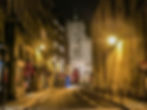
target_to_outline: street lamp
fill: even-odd
[[[119,40],[117,36],[113,35],[109,36],[108,36],[107,40],[106,38],[107,42],[107,43],[109,46],[105,52],[104,51],[103,59],[104,73],[105,77],[104,75],[105,79],[109,82],[107,82],[108,86],[107,84],[108,92],[111,92],[111,88],[112,90],[110,82],[108,81],[109,79],[108,80],[107,62],[108,56],[114,52],[116,49],[117,55],[117,60],[120,60],[121,58],[123,45],[123,41],[120,40],[120,38]],[[112,79],[111,80],[112,82]]]
[[[109,86],[110,87],[108,83],[109,83],[108,80],[107,66],[107,59],[110,54],[114,51],[117,45],[118,41],[117,37],[114,35],[109,35],[106,40],[106,42],[108,46],[109,47],[105,47],[108,48],[104,51],[103,55],[103,59],[102,57],[103,61],[102,64],[103,66],[104,78],[107,82],[106,86],[108,91],[110,90]]]
[[[112,35],[108,37],[107,42],[110,46],[111,44],[111,46],[116,44],[117,43],[117,39],[116,36]]]
[[[45,50],[46,46],[43,44],[40,45],[40,50],[43,51]]]

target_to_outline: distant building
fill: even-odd
[[[91,50],[91,40],[86,33],[86,27],[83,21],[77,19],[77,17],[75,17],[74,20],[68,21],[67,24],[67,34],[69,46],[69,70],[71,74],[75,69],[78,69],[80,73],[80,82],[83,82],[88,81],[89,76],[92,71],[91,69],[92,67],[91,68],[92,63],[91,58],[92,55],[90,54],[92,53]]]

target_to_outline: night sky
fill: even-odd
[[[96,7],[98,3],[98,0],[53,0],[54,4],[54,6],[53,11],[59,20],[63,23],[67,20],[72,18],[74,14],[77,14],[79,17],[80,18],[86,21],[89,21],[91,18]]]
[[[76,14],[83,20],[87,22],[89,22],[93,16],[95,10],[98,5],[100,0],[53,0],[54,5],[53,12],[56,17],[64,24],[66,20],[70,19]],[[130,14],[130,2],[128,0],[124,0],[125,6],[124,4],[125,12],[126,16],[129,16]],[[147,0],[136,0],[137,4],[136,9],[135,8],[134,12],[141,9],[142,8],[144,7],[142,5],[147,2],[144,2]],[[115,5],[112,1],[112,8]],[[115,10],[114,8],[113,11]]]

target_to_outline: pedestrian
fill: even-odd
[[[67,88],[71,86],[71,80],[69,75],[66,75],[65,81],[65,85]]]
[[[35,71],[35,69],[32,63],[30,63],[32,62],[28,60],[24,68],[24,74],[25,84],[27,92],[29,92],[32,88],[31,87],[33,78]]]
[[[79,82],[79,71],[80,70],[76,69],[73,71],[72,78],[74,84],[78,84]]]

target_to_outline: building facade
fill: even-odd
[[[8,89],[9,93],[6,95],[12,97],[19,98],[28,93],[27,86],[31,86],[30,87],[29,91],[35,91],[43,89],[51,86],[53,82],[54,77],[53,77],[56,71],[61,72],[65,70],[66,63],[67,49],[66,37],[64,33],[64,29],[62,25],[59,24],[53,15],[50,11],[50,7],[43,7],[43,5],[41,1],[39,0],[35,1],[36,5],[33,5],[34,3],[35,2],[23,0],[21,1],[17,0],[13,2],[13,9],[10,4],[6,4],[11,6],[9,8],[9,13],[5,14],[4,15],[5,20],[3,20],[0,31],[3,31],[2,36],[0,40],[4,43],[7,48],[8,64],[12,65],[6,69],[8,69]],[[2,8],[2,13],[6,12],[7,11]],[[47,14],[42,14],[42,12],[46,12],[47,10]],[[56,57],[55,59],[57,59],[54,63],[53,58]],[[26,77],[26,76],[29,77],[29,82]],[[13,17],[13,19],[7,15],[9,15]],[[1,20],[4,17],[0,17]],[[42,7],[43,8],[38,8],[38,7]],[[30,75],[27,73],[31,73]]]
[[[74,19],[67,22],[67,34],[69,46],[69,70],[71,75],[76,69],[79,71],[80,77],[80,81],[81,83],[85,83],[88,82],[89,79],[92,72],[92,58],[91,60],[92,55],[91,52],[92,54],[91,40],[88,36],[86,32],[86,27],[83,21],[81,20],[79,20],[75,17]]]
[[[146,33],[142,31],[146,28],[146,23],[142,23],[145,14],[144,15],[145,6],[146,2],[145,1],[140,4],[139,4],[137,0],[100,0],[100,3],[96,11],[92,21],[91,30],[93,38],[94,56],[94,62],[95,82],[95,86],[101,89],[113,92],[117,94],[121,94],[126,95],[145,98],[146,89],[145,84],[145,80],[146,80],[143,72],[141,72],[140,67],[140,63],[146,59],[146,52],[145,54],[146,47],[144,46],[145,37]],[[117,40],[117,45],[116,43],[113,47],[107,43],[107,39],[111,37],[111,36],[115,36]],[[139,7],[143,7],[139,9],[138,10]]]

